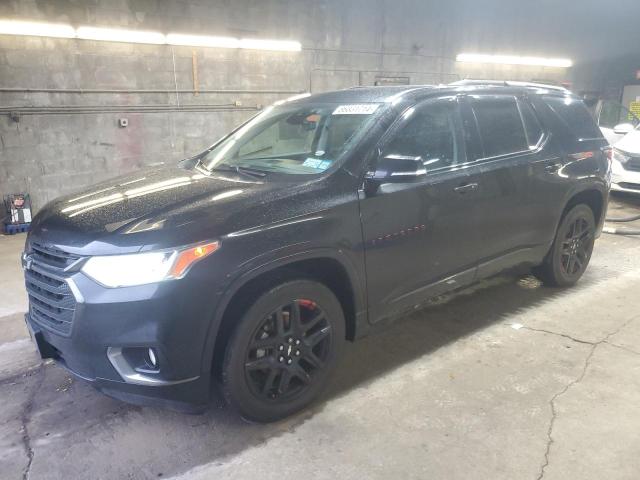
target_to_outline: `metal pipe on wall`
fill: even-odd
[[[301,90],[265,90],[243,89],[200,89],[196,90],[190,89],[97,89],[81,89],[77,88],[69,89],[43,88],[7,87],[0,87],[0,93],[51,93],[74,94],[140,94],[183,93],[191,93],[232,94],[289,94],[293,95],[305,92]]]
[[[55,115],[88,114],[131,113],[151,113],[174,112],[218,112],[241,111],[259,111],[261,106],[237,106],[233,104],[207,105],[183,105],[178,106],[176,105],[138,105],[116,106],[68,106],[32,107],[6,106],[0,107],[0,114],[6,114],[15,120],[23,115]]]

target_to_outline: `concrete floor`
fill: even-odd
[[[189,416],[152,408],[133,407],[105,397],[53,364],[40,364],[23,327],[22,312],[27,308],[18,258],[25,236],[0,238],[0,479],[141,478],[175,477],[194,479],[294,478],[335,479],[387,478],[478,479],[638,479],[640,473],[640,238],[604,235],[596,246],[590,269],[578,286],[564,291],[542,287],[532,277],[502,276],[432,306],[363,341],[349,345],[340,370],[326,396],[311,409],[295,417],[273,425],[247,425],[219,402],[205,415]],[[639,208],[640,200],[619,197],[610,208],[616,215]]]

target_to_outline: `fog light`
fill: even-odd
[[[157,368],[157,359],[154,350],[151,348],[148,349],[148,354],[151,365],[155,368]]]

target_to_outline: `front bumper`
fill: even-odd
[[[25,319],[43,358],[52,358],[76,376],[87,381],[106,394],[131,403],[160,405],[184,411],[201,411],[210,401],[211,370],[203,360],[206,341],[215,303],[210,291],[203,286],[208,284],[195,269],[187,277],[178,280],[143,286],[111,289],[100,286],[80,272],[76,272],[63,279],[71,286],[76,302],[69,333],[60,332],[43,322],[39,316],[28,313]],[[139,370],[122,355],[122,351],[152,348],[158,357],[158,371]]]
[[[612,162],[612,167],[611,190],[616,191],[640,194],[640,171],[634,171],[625,169],[623,165],[619,161],[614,159]]]
[[[40,354],[43,359],[52,359],[76,377],[90,384],[99,391],[109,396],[128,403],[144,406],[157,406],[167,408],[186,413],[199,413],[206,409],[208,403],[210,383],[201,377],[185,382],[163,384],[155,387],[135,385],[121,380],[98,377],[86,377],[69,366],[67,359],[75,357],[73,350],[60,343],[58,338],[31,320],[26,313],[25,318],[32,338]],[[62,347],[64,352],[58,348]]]

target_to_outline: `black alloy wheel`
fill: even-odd
[[[589,206],[581,204],[574,207],[565,214],[559,225],[554,242],[543,264],[533,270],[547,285],[565,287],[575,284],[585,272],[591,257],[594,245],[596,232],[596,226],[593,212]]]
[[[227,344],[222,374],[223,388],[226,399],[245,419],[263,422],[278,420],[302,409],[317,397],[334,369],[345,338],[345,323],[341,304],[331,290],[321,283],[312,280],[303,279],[286,282],[255,296],[255,300],[242,316]]]
[[[311,299],[297,299],[279,307],[265,318],[255,332],[249,345],[245,359],[245,373],[253,394],[265,399],[278,401],[299,395],[313,383],[315,374],[323,368],[330,352],[331,328],[324,311]]]
[[[591,254],[594,233],[590,227],[589,222],[583,217],[578,217],[570,225],[561,245],[561,263],[563,270],[568,276],[572,276],[584,271]]]

